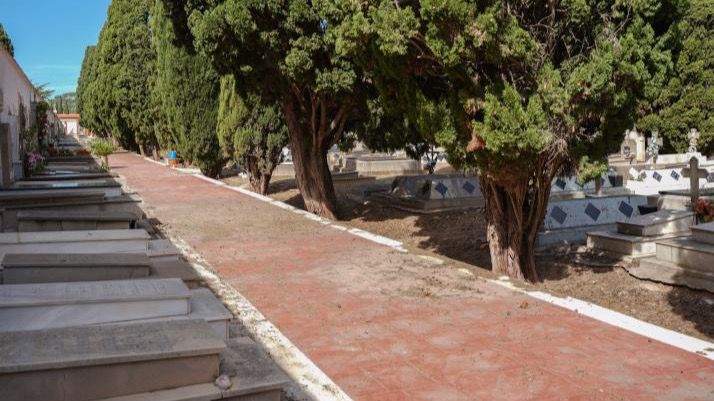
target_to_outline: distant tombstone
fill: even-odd
[[[688,143],[689,141],[688,149],[688,153],[697,153],[698,141],[700,134],[698,130],[694,128],[692,128],[688,134]]]
[[[649,141],[647,151],[653,160],[653,164],[656,164],[658,155],[659,155],[659,151],[661,144],[661,140],[658,136],[658,132],[654,131]]]
[[[696,157],[692,157],[689,163],[689,167],[682,170],[682,176],[690,178],[690,198],[692,210],[696,203],[699,198],[699,179],[708,177],[708,171],[705,169],[699,169],[699,162]]]

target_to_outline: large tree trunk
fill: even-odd
[[[310,146],[309,144],[301,143],[303,138],[295,138],[289,134],[291,143],[291,150],[294,166],[296,179],[298,187],[303,198],[306,210],[312,213],[332,219],[337,219],[336,206],[337,203],[333,184],[326,157],[328,149],[325,149],[319,146]]]
[[[350,107],[348,103],[341,103],[313,93],[305,94],[295,88],[294,96],[284,102],[283,111],[288,128],[288,134],[297,184],[303,199],[307,211],[331,219],[337,219],[337,203],[332,178],[327,161],[327,153],[331,146],[335,144],[342,134]]]
[[[487,237],[491,254],[492,270],[495,274],[504,275],[516,279],[535,282],[540,280],[536,267],[534,254],[538,231],[544,219],[550,192],[550,184],[554,175],[552,168],[546,171],[540,170],[534,176],[522,178],[516,181],[502,182],[499,177],[481,177],[480,181],[485,203],[485,212],[487,223]]]

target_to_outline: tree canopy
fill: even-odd
[[[394,2],[385,0],[362,2],[337,1],[333,14],[326,16],[327,34],[342,44],[339,55],[358,62],[376,85],[383,99],[398,96],[407,112],[402,112],[416,122],[421,115],[448,115],[439,129],[430,128],[438,142],[446,147],[452,165],[479,173],[484,196],[493,267],[496,272],[519,278],[537,279],[533,254],[537,233],[543,220],[552,178],[577,169],[583,156],[600,161],[619,145],[624,131],[633,125],[641,100],[646,99],[651,89],[663,86],[670,63],[669,55],[663,48],[676,18],[677,2],[651,0],[629,2],[597,0],[524,2],[511,0]]]
[[[364,112],[367,87],[361,71],[349,58],[342,57],[338,51],[339,44],[335,36],[327,34],[329,22],[326,18],[335,6],[328,2],[309,3],[299,0],[271,0],[261,1],[247,0],[201,1],[163,0],[169,12],[179,38],[208,56],[216,70],[223,75],[231,74],[235,77],[240,95],[255,94],[269,104],[275,102],[279,104],[287,126],[297,182],[307,210],[330,217],[336,217],[336,200],[326,157],[328,150],[339,141],[345,131],[351,124],[368,118],[368,113]]]
[[[9,36],[5,30],[1,22],[0,25],[0,45],[7,50],[10,55],[14,57],[14,48],[11,40]]]
[[[96,48],[87,50],[79,81],[80,103],[80,112],[87,115],[81,117],[85,126],[100,134],[112,135],[124,148],[144,150],[145,146],[155,143],[152,117],[150,105],[151,80],[155,75],[155,53],[152,47],[151,34],[149,27],[149,10],[150,2],[146,0],[114,0],[109,7],[106,21],[101,31]]]
[[[153,9],[152,21],[154,34],[153,38],[157,55],[157,72],[155,97],[158,101],[157,106],[163,115],[156,121],[164,127],[156,127],[162,133],[163,147],[174,147],[182,158],[197,165],[205,175],[214,177],[218,175],[225,162],[221,152],[216,129],[218,114],[218,99],[220,91],[220,78],[204,55],[195,51],[190,43],[186,46],[177,46],[180,38],[174,31],[163,4],[157,2]]]
[[[687,134],[692,129],[698,129],[701,134],[699,145],[700,150],[714,150],[714,58],[714,0],[690,0],[681,19],[677,23],[667,47],[672,51],[673,66],[668,77],[668,81],[654,91],[651,106],[638,123],[638,129],[646,131],[658,131],[664,139],[666,148],[682,153],[687,151],[689,143]]]

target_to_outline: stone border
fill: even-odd
[[[529,291],[516,287],[505,276],[497,280],[482,278],[481,279],[524,294],[534,298],[575,312],[605,323],[701,356],[714,361],[714,343],[702,340],[658,326],[612,310],[578,299],[569,297],[562,298],[540,291]],[[195,177],[243,194],[303,216],[314,221],[392,248],[402,252],[408,253],[401,242],[362,230],[356,229],[350,229],[333,223],[329,220],[276,200],[239,187],[234,187],[220,181],[198,174],[191,174]],[[305,358],[310,365],[316,366],[291,344],[296,353]],[[167,167],[161,163],[148,158],[144,158],[149,161]],[[279,333],[269,321],[264,321]],[[259,311],[255,310],[258,315],[265,319]],[[464,271],[465,274],[474,275],[470,272]],[[248,300],[240,296],[246,302],[250,305]],[[343,399],[341,398],[325,398],[329,399]],[[288,342],[287,338],[283,337]]]

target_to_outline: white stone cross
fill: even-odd
[[[708,177],[708,171],[705,169],[699,169],[699,162],[696,157],[692,157],[689,163],[689,167],[682,169],[682,176],[690,178],[690,184],[691,206],[693,210],[696,202],[699,198],[699,179]]]

